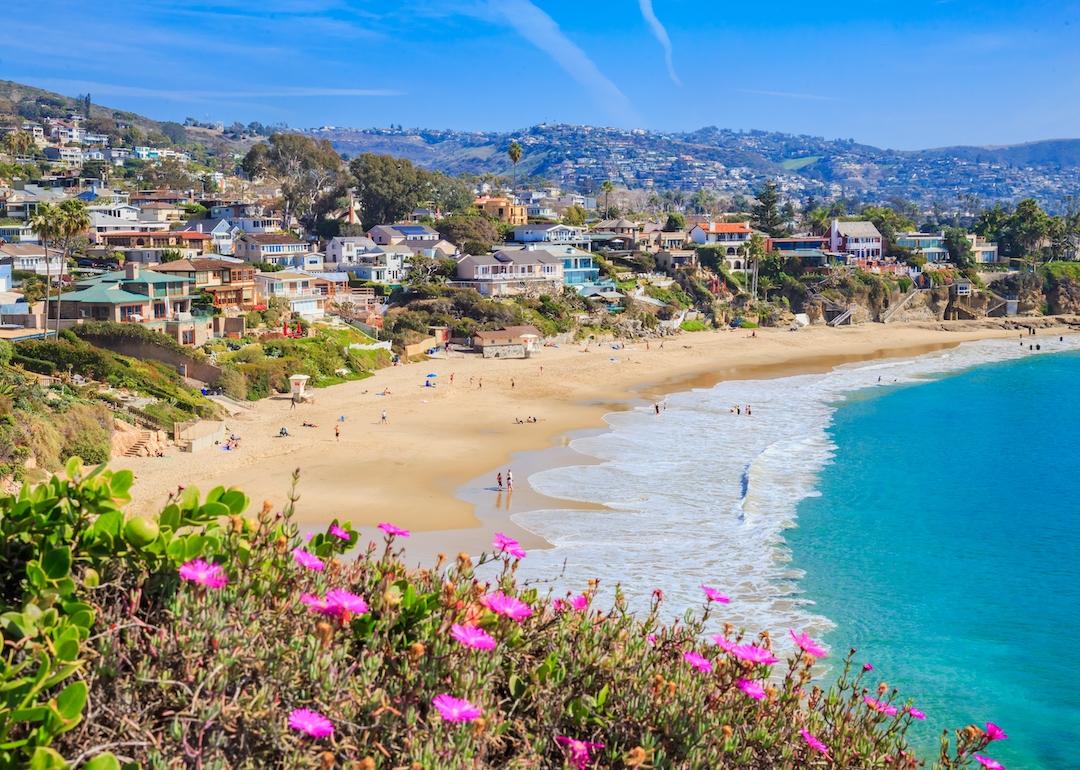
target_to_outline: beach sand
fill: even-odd
[[[544,466],[590,461],[565,446],[572,431],[603,429],[603,414],[672,392],[710,386],[723,379],[752,379],[828,370],[839,364],[876,358],[911,356],[977,339],[1018,336],[1018,332],[993,321],[898,326],[869,324],[840,328],[810,327],[795,333],[778,329],[741,330],[689,333],[661,341],[637,342],[616,351],[610,343],[572,344],[547,349],[528,360],[499,360],[459,355],[380,370],[373,377],[315,391],[315,402],[292,408],[287,398],[265,400],[226,421],[229,430],[242,438],[239,450],[227,452],[219,448],[193,454],[175,452],[164,458],[116,458],[111,466],[135,472],[133,512],[155,513],[178,485],[195,485],[205,492],[217,485],[240,487],[259,505],[266,498],[279,510],[286,502],[294,469],[301,470],[296,521],[316,526],[337,517],[365,527],[386,520],[418,532],[413,545],[417,553],[476,551],[490,541],[492,527],[516,533],[530,548],[544,543],[509,523],[510,513],[560,505],[537,494],[527,485],[528,474]],[[497,495],[495,473],[514,468],[514,495]],[[424,387],[427,373],[436,373],[437,388]],[[340,440],[335,440],[334,425],[342,415]],[[535,416],[538,423],[514,423]],[[291,436],[276,436],[283,425]],[[318,428],[301,427],[306,420]]]

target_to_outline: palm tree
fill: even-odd
[[[69,199],[60,204],[59,208],[60,226],[60,232],[64,240],[63,258],[61,263],[60,274],[57,291],[55,333],[58,337],[61,311],[60,294],[62,290],[66,264],[71,255],[72,239],[87,230],[91,224],[90,217],[84,202],[77,199]]]
[[[523,150],[521,144],[515,140],[510,143],[508,150],[508,156],[513,165],[514,175],[514,186],[516,189],[516,167],[523,155]]]
[[[614,188],[614,183],[610,180],[606,180],[602,183],[601,188],[605,197],[605,217],[610,217],[610,195]]]
[[[17,130],[8,133],[5,139],[5,143],[8,150],[12,156],[25,155],[34,144],[32,136],[26,131]]]
[[[47,337],[50,304],[51,276],[51,262],[49,258],[49,242],[61,235],[61,215],[58,208],[48,203],[43,203],[38,205],[30,218],[29,223],[41,240],[45,252],[46,272],[45,315],[45,329]]]

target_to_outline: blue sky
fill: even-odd
[[[728,3],[718,0],[305,0],[144,0],[140,2],[49,0],[8,0],[0,42],[0,76],[71,94],[89,91],[96,102],[161,118],[285,122],[294,127],[403,125],[471,129],[513,129],[547,121],[680,130],[712,125],[805,133],[905,149],[956,144],[1000,144],[1080,135],[1080,0],[992,2],[954,0]]]

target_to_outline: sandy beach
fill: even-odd
[[[316,391],[316,402],[292,408],[288,398],[268,399],[227,420],[228,429],[242,438],[238,451],[214,449],[192,455],[175,452],[164,458],[117,458],[111,465],[135,472],[134,512],[156,512],[180,483],[206,490],[218,485],[241,487],[257,505],[266,498],[279,508],[286,501],[292,472],[300,468],[298,521],[316,526],[336,516],[364,526],[387,520],[419,532],[439,531],[438,547],[420,549],[452,551],[489,540],[492,522],[506,524],[511,513],[555,504],[528,488],[527,474],[553,463],[589,461],[565,447],[570,432],[603,428],[604,413],[672,392],[711,385],[723,379],[752,379],[828,370],[839,364],[868,359],[916,355],[971,340],[1019,335],[996,321],[899,326],[870,324],[841,328],[810,327],[795,333],[779,329],[700,332],[613,349],[612,343],[572,344],[546,349],[529,360],[485,360],[470,354],[383,369],[372,377]],[[514,494],[498,495],[494,474],[514,468]],[[424,387],[428,373],[436,374],[437,387]],[[341,438],[335,438],[335,423],[341,425]],[[291,436],[277,437],[283,426]]]

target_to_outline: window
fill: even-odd
[[[120,308],[120,320],[123,322],[130,322],[136,320],[135,317],[139,315],[142,308],[138,305],[122,305]]]

